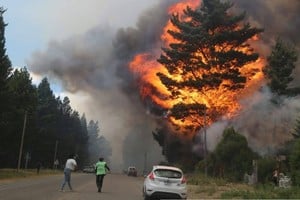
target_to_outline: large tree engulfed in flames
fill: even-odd
[[[182,16],[174,12],[171,17],[172,28],[167,31],[173,39],[168,48],[163,48],[163,53],[157,61],[167,69],[167,72],[158,72],[157,74],[162,82],[170,93],[169,98],[176,102],[169,108],[168,117],[174,126],[178,126],[181,130],[185,129],[193,135],[198,129],[219,119],[220,117],[233,115],[239,106],[237,102],[239,95],[237,94],[246,87],[248,81],[253,80],[260,69],[256,66],[251,64],[259,58],[258,54],[253,51],[248,42],[264,30],[257,28],[252,28],[249,23],[242,24],[246,14],[234,15],[230,14],[229,9],[234,5],[227,2],[223,3],[218,0],[204,0],[199,8],[194,8],[186,7]]]
[[[251,27],[249,23],[244,23],[245,13],[234,15],[232,11],[233,4],[217,0],[183,0],[171,6],[168,11],[171,17],[164,27],[161,37],[164,48],[161,55],[157,54],[157,49],[136,55],[129,66],[138,79],[140,92],[149,112],[159,117],[158,121],[161,126],[152,134],[163,149],[163,153],[170,162],[178,161],[178,158],[185,159],[184,164],[188,161],[193,161],[192,151],[197,151],[197,157],[204,152],[193,149],[191,142],[200,142],[203,147],[203,141],[197,141],[196,135],[205,126],[222,119],[230,119],[240,112],[241,107],[239,100],[246,97],[254,92],[262,85],[263,77],[262,69],[265,61],[250,47],[258,40],[258,34],[264,30],[257,28]]]

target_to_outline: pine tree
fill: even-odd
[[[43,78],[37,89],[38,97],[37,115],[37,119],[38,137],[36,141],[36,156],[41,159],[44,165],[53,166],[53,151],[57,138],[58,129],[59,121],[59,108],[58,110],[59,105],[52,90],[51,91],[50,85],[47,78]],[[64,145],[60,141],[60,146]]]
[[[112,154],[112,148],[110,143],[103,135],[99,136],[99,128],[98,121],[91,120],[88,124],[88,136],[89,145],[88,145],[90,157],[90,162],[96,162],[99,158],[99,156],[103,156],[105,160],[109,162]]]
[[[14,111],[14,105],[12,104],[13,96],[9,89],[8,84],[12,69],[11,63],[6,53],[5,42],[5,27],[8,25],[4,22],[3,15],[6,11],[0,6],[0,167],[10,167],[8,159],[8,155],[12,156],[12,152],[7,147],[11,147],[10,142],[11,134],[14,128],[13,124],[14,116],[13,109]]]
[[[7,145],[6,150],[8,150],[7,163],[10,163],[11,167],[15,165],[15,159],[18,155],[20,142],[19,139],[23,130],[25,113],[26,111],[26,119],[25,134],[23,150],[25,152],[32,152],[33,146],[36,145],[32,142],[35,140],[36,132],[36,120],[37,98],[37,92],[36,87],[32,84],[32,80],[29,73],[25,67],[23,68],[14,70],[13,74],[10,77],[8,84],[10,90],[13,95],[13,100],[11,103],[13,104],[13,108],[12,112],[13,116],[13,120],[11,120],[11,131],[7,138]]]
[[[275,45],[273,47],[271,54],[267,59],[268,65],[264,69],[264,73],[268,81],[268,85],[273,93],[280,95],[284,95],[291,96],[296,95],[300,93],[300,88],[289,88],[289,84],[293,81],[292,73],[295,68],[295,64],[297,60],[297,54],[295,48],[288,44],[283,42],[282,40],[278,38]]]
[[[96,162],[99,158],[100,147],[97,145],[97,141],[99,138],[98,134],[100,130],[99,131],[98,121],[94,122],[96,121],[91,120],[88,124],[87,128],[88,130],[88,149],[90,157],[90,161],[91,163]]]
[[[249,148],[247,140],[244,136],[239,133],[235,131],[233,127],[227,127],[223,132],[222,138],[213,153],[214,157],[214,163],[210,166],[222,166],[223,170],[224,170],[224,174],[218,174],[221,176],[223,175],[232,180],[241,180],[245,172],[251,171],[252,167],[252,161],[260,157]]]
[[[27,112],[32,113],[36,111],[37,101],[37,91],[36,87],[32,84],[32,79],[26,67],[20,69],[16,69],[11,76],[9,82],[9,88],[12,93],[14,97],[14,101],[12,102],[16,105],[16,109],[21,109],[24,114],[25,109]]]
[[[291,154],[289,156],[289,163],[291,170],[291,176],[293,184],[294,185],[299,187],[300,185],[300,164],[299,166],[300,160],[300,138],[296,139],[293,145]]]
[[[10,101],[12,100],[12,94],[10,94],[8,87],[8,81],[11,74],[12,68],[11,63],[8,57],[8,55],[6,55],[5,40],[5,27],[8,25],[4,22],[3,15],[5,11],[1,6],[0,8],[0,126],[1,132],[5,132],[8,126],[9,120],[10,111],[11,107]]]
[[[188,7],[184,10],[185,17],[191,20],[181,20],[178,14],[173,14],[171,18],[171,22],[178,30],[168,30],[168,32],[177,42],[171,43],[168,48],[163,48],[163,53],[158,60],[167,70],[169,74],[160,72],[157,74],[161,81],[169,91],[171,95],[170,98],[180,100],[170,110],[170,116],[178,120],[184,121],[186,117],[191,117],[195,119],[200,117],[205,118],[207,106],[204,102],[190,101],[189,103],[183,100],[188,98],[189,93],[205,94],[207,92],[221,87],[227,90],[238,90],[244,88],[247,78],[241,73],[241,69],[246,65],[257,60],[259,55],[253,51],[247,41],[264,30],[257,28],[251,28],[249,23],[241,24],[245,17],[245,13],[236,15],[229,14],[229,9],[234,5],[227,2],[224,3],[219,0],[203,0],[200,8],[194,10]],[[185,127],[193,130],[204,125],[204,123]],[[223,113],[215,113],[214,116],[208,116],[212,119],[219,117]],[[188,90],[188,93],[181,93],[180,89]]]

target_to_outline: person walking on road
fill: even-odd
[[[110,171],[110,169],[107,164],[104,160],[104,158],[100,157],[98,162],[97,162],[95,166],[96,178],[96,183],[98,190],[98,192],[101,192],[103,183],[104,177],[106,174],[107,170]]]
[[[68,183],[69,188],[72,192],[73,190],[71,184],[71,172],[75,170],[77,167],[77,165],[74,154],[70,154],[68,158],[65,165],[64,172],[64,180],[61,186],[60,192],[61,191],[65,190],[64,189],[65,184]]]

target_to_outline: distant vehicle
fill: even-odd
[[[152,167],[154,168],[151,171],[145,178],[143,186],[143,196],[145,200],[152,199],[152,198],[159,199],[187,199],[187,190],[186,179],[181,169],[171,166],[157,165]]]
[[[95,173],[95,166],[93,165],[89,165],[91,166],[85,166],[82,171],[86,173]]]
[[[136,167],[132,166],[130,166],[129,168],[128,166],[127,175],[130,176],[135,176],[136,178],[137,174],[137,170]]]

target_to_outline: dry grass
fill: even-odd
[[[220,199],[222,194],[222,193],[230,191],[238,190],[243,191],[254,191],[254,187],[246,184],[238,183],[234,183],[228,182],[223,179],[205,177],[203,174],[190,174],[192,175],[187,175],[188,179],[188,198],[191,199]]]
[[[40,174],[37,174],[36,169],[30,169],[24,170],[22,169],[18,171],[15,169],[0,169],[0,181],[2,182],[9,181],[15,179],[19,179],[31,177],[37,177],[47,175],[52,175],[61,173],[61,172],[57,170],[47,169],[41,169],[39,173]]]
[[[207,184],[193,185],[189,184],[188,187],[188,198],[191,199],[219,199],[221,198],[221,194],[228,191],[238,190],[247,191],[252,191],[254,190],[253,187],[245,184],[229,183],[227,183],[223,185],[211,184]]]

